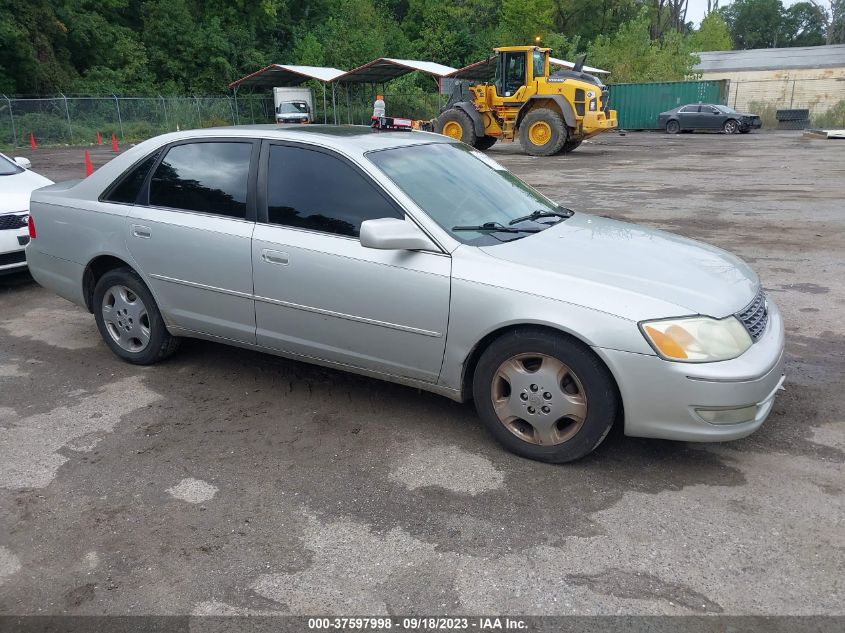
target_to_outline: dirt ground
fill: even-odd
[[[464,613],[579,614],[844,614],[845,351],[845,141],[804,140],[797,132],[733,136],[636,133],[602,136],[571,155],[544,159],[525,156],[513,145],[494,146],[490,154],[546,194],[575,209],[655,226],[735,251],[756,269],[787,322],[787,381],[765,426],[741,442],[702,445],[629,438],[615,432],[594,454],[576,463],[553,467],[506,454],[482,429],[471,407],[419,391],[207,342],[189,341],[170,362],[145,369],[122,363],[101,342],[92,316],[45,291],[24,274],[0,279],[0,614]],[[83,177],[82,148],[17,152],[31,158],[34,169],[56,180]],[[107,148],[92,152],[95,167],[112,157]]]

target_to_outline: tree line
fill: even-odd
[[[585,51],[589,64],[611,70],[613,81],[673,80],[690,74],[697,51],[839,43],[845,41],[845,0],[833,0],[829,10],[815,0],[802,1],[785,8],[781,0],[737,0],[721,9],[717,0],[708,0],[708,14],[697,28],[687,20],[687,0],[316,0],[5,0],[0,6],[0,94],[220,94],[231,81],[273,62],[334,66],[346,70],[381,56],[431,60],[457,67],[485,58],[495,46],[539,42],[554,49],[556,55],[571,59]]]

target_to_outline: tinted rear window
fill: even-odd
[[[150,205],[201,212],[238,218],[245,218],[252,143],[246,142],[204,142],[178,145],[171,148],[154,172],[150,185]]]

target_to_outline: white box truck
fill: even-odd
[[[314,122],[313,93],[310,88],[294,87],[274,87],[273,91],[275,111],[275,119],[277,123],[310,123]]]

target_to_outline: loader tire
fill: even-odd
[[[471,146],[475,146],[478,139],[475,133],[473,121],[468,114],[457,108],[451,108],[441,114],[436,121],[436,131],[441,134],[461,141],[466,144]]]
[[[497,142],[498,138],[493,136],[489,136],[485,135],[477,139],[474,145],[475,148],[483,151],[488,149],[494,145]]]
[[[519,130],[520,143],[527,153],[537,156],[550,156],[559,152],[568,138],[568,131],[562,116],[556,111],[546,108],[538,108],[528,113],[521,122]]]
[[[559,153],[564,154],[569,153],[573,151],[583,143],[583,139],[578,140],[567,140],[563,145]]]

